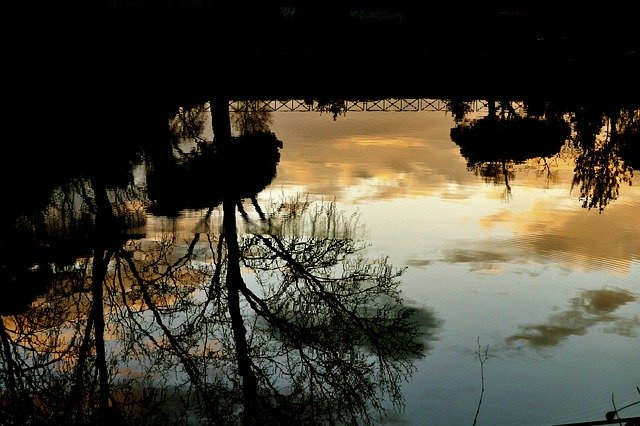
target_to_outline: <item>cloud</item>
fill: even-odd
[[[545,322],[536,324],[526,324],[519,327],[520,331],[506,338],[508,345],[518,341],[523,341],[532,347],[539,348],[557,346],[567,339],[572,336],[581,336],[586,334],[588,330],[596,325],[606,323],[605,332],[628,337],[637,337],[640,326],[640,315],[627,318],[616,315],[615,311],[626,304],[636,302],[638,297],[627,290],[604,288],[604,289],[583,291],[576,297],[570,300],[570,309],[550,315]]]
[[[513,263],[514,259],[513,255],[497,247],[494,249],[457,249],[459,248],[444,250],[444,256],[441,260],[447,263],[465,263],[470,265],[470,270],[495,273],[503,271],[503,265]]]
[[[459,148],[450,140],[449,131],[454,124],[452,118],[430,112],[419,112],[403,114],[378,113],[378,114],[350,113],[334,122],[317,114],[306,114],[286,113],[274,116],[278,137],[284,142],[277,176],[272,186],[294,182],[304,185],[312,193],[334,196],[349,187],[367,187],[358,193],[358,200],[375,200],[420,195],[430,195],[440,190],[445,182],[472,183],[476,178],[466,170],[466,161],[460,157]],[[389,184],[400,180],[402,184]]]
[[[543,202],[537,202],[525,210],[502,209],[482,217],[479,222],[485,233],[507,229],[513,235],[496,237],[489,236],[478,240],[455,240],[450,243],[450,249],[445,249],[442,261],[450,263],[467,263],[475,270],[497,266],[501,262],[512,265],[554,265],[567,270],[590,271],[605,271],[613,275],[624,276],[630,273],[633,265],[640,259],[640,223],[637,205],[629,203],[610,206],[608,211],[602,214],[574,209],[561,209]],[[465,247],[462,251],[459,247]]]
[[[406,261],[406,265],[412,267],[422,268],[430,265],[433,264],[433,260],[419,259],[409,259]]]

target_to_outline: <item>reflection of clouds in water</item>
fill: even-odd
[[[433,264],[433,260],[421,259],[409,259],[405,262],[407,266],[412,267],[422,268],[430,265]]]
[[[451,249],[444,251],[444,257],[442,261],[455,264],[462,263],[469,264],[471,272],[488,272],[493,273],[502,272],[504,263],[513,263],[512,255],[500,250],[470,249]]]
[[[621,318],[616,321],[611,326],[605,327],[603,331],[606,333],[619,335],[624,337],[637,338],[639,333],[635,329],[640,326],[640,316],[636,315],[636,316],[629,318]]]
[[[440,193],[440,198],[444,200],[455,201],[465,200],[470,198],[475,195],[475,191],[469,190],[470,189],[461,188],[460,190],[456,189],[448,189]]]
[[[378,147],[391,148],[395,150],[403,148],[421,148],[425,143],[423,139],[415,137],[391,136],[384,136],[369,135],[365,136],[355,136],[349,139],[342,140],[341,144],[346,149],[351,149],[353,143],[359,146],[372,147]]]
[[[373,176],[370,171],[362,169],[358,169],[354,171],[354,177],[358,178],[359,179],[369,179],[373,177]]]
[[[501,253],[497,251],[481,250],[454,249],[447,252],[446,261],[453,263],[501,263],[510,261],[510,257],[505,253]]]
[[[406,186],[406,174],[402,173],[388,173],[365,177],[365,173],[359,172],[358,181],[354,186],[369,193],[371,197],[369,198],[364,198],[364,200],[373,199],[393,199],[399,187],[400,188]],[[348,191],[352,191],[351,187]]]
[[[517,275],[526,275],[530,277],[535,278],[539,277],[541,274],[541,272],[531,271],[524,269],[518,269],[513,271],[513,273]]]
[[[465,162],[449,135],[454,120],[441,113],[417,112],[409,114],[349,114],[338,121],[328,125],[323,118],[315,114],[292,115],[287,113],[275,114],[272,128],[284,143],[275,184],[292,181],[305,184],[311,192],[327,195],[335,195],[351,185],[366,185],[370,187],[359,199],[368,200],[389,199],[417,195],[430,195],[447,183],[462,183],[457,189],[464,190],[466,185],[475,183],[475,177],[467,171]],[[388,185],[388,176],[403,178],[404,185]],[[450,188],[451,197],[455,197],[456,188]]]
[[[617,207],[617,215],[611,217],[602,215],[585,214],[581,211],[573,212],[547,212],[543,215],[537,214],[526,220],[520,220],[516,214],[509,213],[486,216],[480,221],[484,228],[497,227],[504,224],[513,224],[515,233],[513,237],[484,238],[479,241],[451,241],[453,249],[445,250],[443,261],[449,263],[465,263],[472,264],[474,270],[482,270],[476,266],[483,264],[490,265],[501,261],[511,264],[520,264],[535,263],[539,265],[555,264],[570,270],[578,270],[589,271],[602,270],[618,275],[629,274],[633,264],[640,258],[640,240],[635,237],[640,230],[636,206],[622,206]],[[458,249],[464,245],[465,249]]]
[[[570,309],[550,315],[545,323],[520,325],[520,332],[507,337],[507,343],[522,341],[535,348],[556,346],[571,336],[580,336],[586,334],[589,328],[602,323],[610,323],[603,332],[634,338],[638,337],[638,329],[640,325],[640,316],[636,315],[629,318],[623,318],[613,313],[625,304],[634,302],[639,298],[628,291],[618,289],[584,290],[580,295],[572,299]]]
[[[486,229],[505,224],[510,224],[516,236],[508,240],[503,239],[482,241],[483,247],[489,244],[496,247],[509,245],[512,259],[519,258],[545,264],[550,263],[560,263],[569,268],[590,271],[601,269],[616,274],[628,274],[632,264],[640,258],[640,239],[636,238],[640,230],[637,204],[628,204],[620,203],[609,207],[607,214],[590,214],[580,210],[563,211],[541,203],[526,212],[528,219],[522,220],[519,213],[505,210],[486,216],[480,220],[481,225]]]

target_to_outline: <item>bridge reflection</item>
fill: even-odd
[[[413,98],[389,98],[385,99],[365,100],[343,100],[343,111],[355,112],[376,111],[447,111],[450,107],[447,99]],[[322,111],[321,104],[316,100],[284,99],[282,100],[260,100],[260,109],[264,111],[275,112],[305,112]],[[250,103],[243,100],[232,100],[230,103],[230,112],[248,112],[255,109],[255,103]],[[472,112],[486,111],[488,107],[488,102],[484,100],[473,100],[468,103]],[[521,105],[513,105],[517,109]]]

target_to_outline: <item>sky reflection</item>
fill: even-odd
[[[424,222],[411,221],[414,233],[433,236],[433,223],[448,227],[446,247],[438,261],[469,263],[474,271],[499,263],[518,263],[527,262],[559,264],[570,269],[606,269],[617,274],[628,274],[630,265],[640,259],[640,239],[631,237],[640,235],[640,211],[636,202],[640,197],[638,187],[622,185],[621,196],[602,213],[581,209],[577,193],[570,191],[574,165],[569,149],[552,158],[536,158],[515,167],[509,198],[505,198],[504,184],[485,182],[468,169],[457,145],[452,142],[448,132],[454,125],[453,117],[443,112],[367,113],[349,112],[335,120],[328,114],[279,113],[273,115],[273,128],[285,143],[281,163],[271,190],[291,185],[319,197],[335,197],[350,204],[392,202],[387,207],[401,218],[408,199],[428,213],[429,220]],[[431,263],[436,258],[413,258],[412,264]],[[389,217],[383,226],[389,227],[393,219]],[[486,230],[479,234],[475,226]]]
[[[449,413],[446,406],[460,407],[452,419],[463,423],[473,417],[477,400],[477,339],[490,346],[486,392],[482,417],[487,424],[503,424],[506,412],[528,424],[547,424],[570,413],[576,401],[588,408],[599,395],[631,388],[640,373],[634,360],[640,329],[638,312],[640,267],[640,188],[623,183],[618,196],[603,211],[583,209],[578,189],[572,190],[576,153],[567,145],[553,158],[533,158],[521,164],[508,164],[509,186],[500,173],[488,179],[469,167],[449,133],[455,122],[446,112],[348,112],[333,119],[332,114],[281,112],[271,114],[271,129],[283,143],[275,180],[257,197],[263,206],[274,200],[297,199],[332,201],[348,216],[357,213],[368,258],[387,257],[392,264],[407,268],[401,287],[409,306],[416,307],[420,323],[431,332],[424,335],[424,343],[431,351],[414,379],[406,387],[407,411],[393,420],[399,423],[418,424],[427,419],[433,424]],[[202,212],[184,212],[176,223],[153,217],[148,222],[147,237],[172,229],[187,235],[220,227],[218,211],[204,224]],[[250,237],[261,232],[239,225],[238,234]],[[572,387],[571,397],[567,397],[566,387]]]
[[[636,302],[639,297],[625,290],[604,288],[597,290],[586,290],[570,300],[570,308],[550,315],[544,323],[520,325],[520,332],[507,337],[506,342],[510,344],[522,341],[534,348],[557,346],[571,336],[581,336],[586,334],[589,329],[601,324],[605,324],[604,332],[637,339],[640,326],[640,315],[627,317],[615,314],[617,310],[626,304]]]

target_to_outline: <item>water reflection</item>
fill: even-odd
[[[520,340],[535,348],[553,347],[560,344],[571,336],[580,336],[586,334],[589,328],[602,324],[606,324],[605,332],[612,333],[627,337],[638,337],[638,329],[640,329],[640,318],[637,314],[633,317],[626,317],[614,314],[616,310],[625,304],[635,302],[639,298],[627,290],[606,288],[597,290],[586,290],[576,297],[570,300],[570,309],[550,315],[545,323],[520,325],[520,332],[510,336],[505,340],[510,344],[514,344]]]
[[[620,185],[624,183],[631,185],[634,165],[638,162],[639,110],[624,106],[620,108],[587,104],[579,105],[572,110],[550,103],[541,105],[535,101],[524,101],[522,107],[523,111],[518,113],[510,100],[488,100],[488,113],[484,118],[467,119],[470,110],[469,102],[452,98],[449,102],[449,108],[457,124],[451,131],[451,139],[460,146],[460,152],[467,161],[468,168],[486,181],[504,185],[505,189],[502,198],[508,200],[512,195],[510,181],[516,177],[515,165],[537,158],[549,175],[552,171],[547,160],[558,155],[567,143],[575,153],[575,166],[571,189],[577,188],[582,207],[603,211],[608,204],[618,198]]]
[[[640,111],[636,110],[623,108],[609,111],[603,111],[599,109],[588,109],[577,112],[572,118],[575,131],[574,143],[579,147],[580,153],[576,159],[575,173],[571,188],[578,187],[582,206],[589,209],[594,208],[602,212],[608,204],[618,198],[620,185],[624,183],[631,185],[634,170],[640,162],[638,147],[640,139]]]
[[[333,203],[317,205],[296,198],[261,207],[255,196],[274,178],[282,143],[268,130],[263,116],[233,120],[239,135],[233,136],[225,98],[210,102],[214,139],[201,139],[203,105],[181,116],[179,125],[149,146],[128,146],[146,153],[148,192],[136,183],[129,167],[122,176],[79,158],[83,171],[64,170],[49,194],[28,210],[11,212],[5,226],[11,232],[3,236],[3,301],[0,324],[2,396],[0,406],[2,416],[8,423],[151,424],[159,422],[260,423],[302,422],[307,423],[373,421],[391,404],[400,409],[403,401],[400,385],[414,372],[413,362],[425,355],[439,322],[433,312],[406,307],[399,289],[403,272],[384,258],[366,259],[356,218],[342,214]],[[153,240],[141,233],[147,208],[172,216],[187,208],[206,211],[200,226],[189,240],[172,233]],[[181,149],[185,136],[197,140],[191,152]],[[215,214],[223,222],[219,230],[212,229]],[[240,235],[238,219],[249,232]]]
[[[402,384],[411,378],[419,361],[430,351],[443,323],[432,309],[411,307],[400,292],[407,269],[394,267],[387,255],[369,258],[358,215],[341,211],[336,202],[316,202],[302,195],[263,202],[257,196],[276,179],[283,143],[270,128],[272,117],[264,102],[247,101],[230,116],[227,98],[217,98],[130,116],[124,125],[97,138],[92,150],[83,150],[83,138],[71,138],[68,145],[48,146],[28,158],[45,175],[10,181],[10,202],[2,212],[2,296],[0,300],[1,380],[0,414],[10,423],[112,423],[143,424],[158,422],[275,423],[373,422],[388,408],[403,409]],[[511,184],[519,167],[536,158],[551,173],[550,159],[569,147],[575,155],[572,186],[579,189],[581,206],[601,212],[618,197],[621,184],[630,184],[638,158],[639,113],[632,107],[573,106],[526,102],[520,112],[509,99],[487,100],[488,115],[474,118],[470,100],[448,99],[446,112],[457,119],[450,135],[471,172],[506,187],[505,198],[511,198]],[[456,241],[437,260],[414,257],[406,263],[414,269],[435,270],[443,263],[472,265],[470,270],[497,270],[506,265],[562,255],[570,262],[629,266],[639,256],[635,238],[619,247],[622,223],[601,221],[600,228],[571,241],[562,239],[569,228],[590,229],[580,214],[561,216],[554,210],[545,230],[533,222],[516,225],[535,230],[511,237]],[[556,347],[572,336],[582,335],[598,324],[617,336],[638,337],[639,318],[616,313],[621,307],[637,302],[637,294],[622,289],[607,288],[581,291],[566,310],[548,316],[545,322],[523,324],[505,340],[514,346],[522,342],[534,348]],[[187,211],[198,212],[201,218],[194,230],[148,235],[147,221],[161,216],[176,221]],[[380,155],[402,148],[419,150],[421,142],[404,135],[396,139],[357,138],[355,146]],[[344,99],[312,100],[337,123],[348,113]],[[375,176],[375,166],[364,162],[355,174],[364,179]],[[330,145],[320,149],[336,161],[346,152]],[[504,211],[485,219],[493,224],[509,219]],[[606,235],[594,249],[589,243],[599,232]],[[406,172],[407,166],[392,156],[395,169]],[[29,147],[15,146],[16,154],[27,155]],[[141,162],[144,179],[134,173]],[[628,216],[632,233],[634,216]],[[380,199],[392,193],[378,192]]]
[[[457,102],[451,102],[451,110],[458,123],[451,131],[451,139],[461,147],[460,154],[467,159],[467,167],[486,181],[496,184],[503,183],[506,189],[502,198],[508,200],[511,196],[510,179],[515,178],[514,164],[521,164],[530,159],[552,157],[559,152],[569,135],[569,123],[549,111],[545,114],[518,114],[510,101],[503,100],[498,102],[492,99],[488,101],[488,114],[480,119],[464,120],[465,112],[469,109]]]

